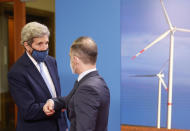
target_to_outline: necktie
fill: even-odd
[[[52,88],[54,87],[51,87],[46,75],[45,74],[43,66],[43,64],[41,61],[39,64],[41,76],[42,76],[51,94],[51,95],[53,98],[56,97],[55,89]]]

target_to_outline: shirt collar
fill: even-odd
[[[27,54],[30,59],[34,64],[35,66],[38,65],[37,61],[26,51]]]
[[[86,71],[81,73],[78,77],[78,82],[86,75],[91,72],[96,71],[96,68],[92,68],[94,69],[90,69]]]

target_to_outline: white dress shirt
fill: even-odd
[[[91,69],[81,73],[82,74],[79,74],[78,78],[78,82],[86,75],[90,73],[91,72],[96,71],[96,68],[92,68],[94,69]]]
[[[45,63],[43,61],[42,63],[42,67],[43,65],[44,72],[46,76],[46,78],[47,78],[53,93],[53,96],[51,97],[56,97],[57,95],[56,94],[55,87],[49,72],[47,67]],[[29,55],[27,51],[26,52],[28,56],[31,60],[38,70],[40,73],[40,68],[36,60],[30,55]]]

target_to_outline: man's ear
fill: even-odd
[[[27,49],[29,45],[28,44],[27,42],[24,42],[23,45],[25,49]]]
[[[76,64],[79,64],[80,59],[76,56],[73,56],[73,58]]]
[[[27,42],[24,42],[23,47],[24,45],[25,50],[29,52],[30,54],[31,52],[31,48]]]

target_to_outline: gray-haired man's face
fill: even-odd
[[[40,51],[43,51],[48,49],[49,39],[50,38],[46,35],[43,36],[38,38],[34,38],[33,41],[32,45],[31,43],[31,48],[27,43],[23,45],[25,46],[25,47],[29,54],[30,53],[31,54],[33,49]]]

